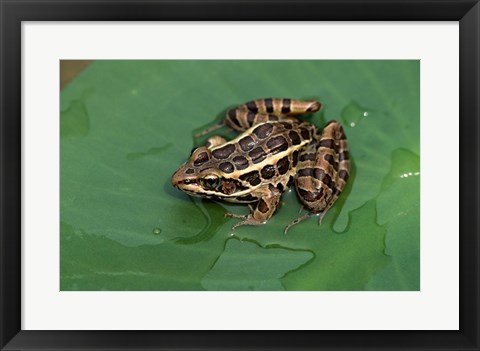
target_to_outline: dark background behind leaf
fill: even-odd
[[[60,261],[62,290],[419,290],[420,273],[419,192],[420,177],[419,90],[420,61],[279,61],[95,61],[62,90],[60,133],[61,156]],[[258,227],[241,227],[234,231],[229,228],[236,221],[222,217],[226,211],[247,214],[248,207],[190,198],[169,185],[171,174],[188,156],[191,148],[205,141],[192,139],[194,133],[222,118],[227,108],[261,97],[283,97],[320,100],[324,105],[322,111],[308,118],[320,128],[329,120],[336,119],[344,123],[352,157],[352,175],[346,190],[318,227],[316,217],[297,225],[285,237],[283,227],[297,217],[300,205],[293,191],[283,196],[281,208],[266,225]],[[220,133],[230,138],[233,134],[225,129]]]

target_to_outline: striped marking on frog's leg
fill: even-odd
[[[331,128],[329,132],[332,138],[338,141],[338,168],[336,184],[337,184],[334,196],[329,207],[329,209],[340,195],[345,187],[349,177],[350,173],[350,158],[347,139],[343,128],[341,124],[335,121],[331,121],[327,124],[326,128]]]
[[[298,100],[283,98],[267,98],[265,99],[259,99],[248,102],[235,108],[229,110],[225,120],[225,124],[238,131],[244,131],[257,124],[269,121],[274,121],[290,119],[295,116],[317,111],[321,108],[321,104],[317,101],[313,100]]]
[[[229,213],[224,214],[226,217],[239,218],[243,218],[243,221],[241,221],[232,226],[232,230],[235,230],[237,227],[245,225],[259,225],[263,224],[272,217],[278,207],[282,193],[276,188],[272,184],[263,192],[265,193],[257,197],[261,198],[257,203],[255,208],[250,207],[251,211],[247,216],[241,216]]]
[[[272,121],[277,121],[281,118],[278,116],[273,114],[259,113],[255,113],[251,111],[236,108],[228,111],[227,116],[225,120],[225,124],[235,130],[240,131],[244,131],[255,125],[265,122]]]
[[[225,119],[214,125],[195,135],[196,138],[203,136],[226,125],[238,131],[244,131],[257,124],[269,121],[287,120],[293,117],[308,113],[319,111],[321,107],[321,103],[315,100],[300,100],[285,98],[264,98],[250,101],[228,111]]]
[[[241,109],[245,109],[257,113],[264,113],[278,115],[286,115],[290,116],[299,115],[311,112],[317,112],[321,107],[320,101],[312,100],[300,100],[284,98],[267,98],[263,99],[259,99],[248,102],[238,107]]]
[[[319,224],[324,216],[335,202],[343,190],[349,177],[349,157],[347,140],[342,125],[335,121],[330,121],[316,141],[309,146],[300,154],[295,181],[297,193],[305,207],[313,214],[321,213],[319,220]],[[286,227],[286,231],[292,226],[309,217],[309,215],[303,215]]]

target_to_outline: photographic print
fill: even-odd
[[[63,60],[61,64],[60,133],[60,289],[67,291],[420,291],[420,60],[96,60],[85,62]]]

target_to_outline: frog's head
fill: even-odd
[[[218,160],[212,159],[211,151],[207,147],[203,146],[193,150],[188,161],[181,166],[172,176],[172,185],[190,195],[210,198],[219,197],[234,197],[235,193],[241,190],[240,184],[229,177],[217,166]]]

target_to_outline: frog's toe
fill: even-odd
[[[284,234],[286,235],[290,228],[304,220],[309,218],[315,213],[309,212],[307,212],[307,213],[299,217],[286,226],[284,230]]]
[[[233,226],[232,225],[232,230],[235,230],[237,227],[245,225],[261,225],[267,222],[265,221],[261,221],[256,219],[252,217],[247,216],[246,219],[244,216],[244,220],[237,223]]]
[[[241,219],[245,219],[248,217],[245,215],[239,215],[231,213],[225,213],[224,217],[235,218]]]

